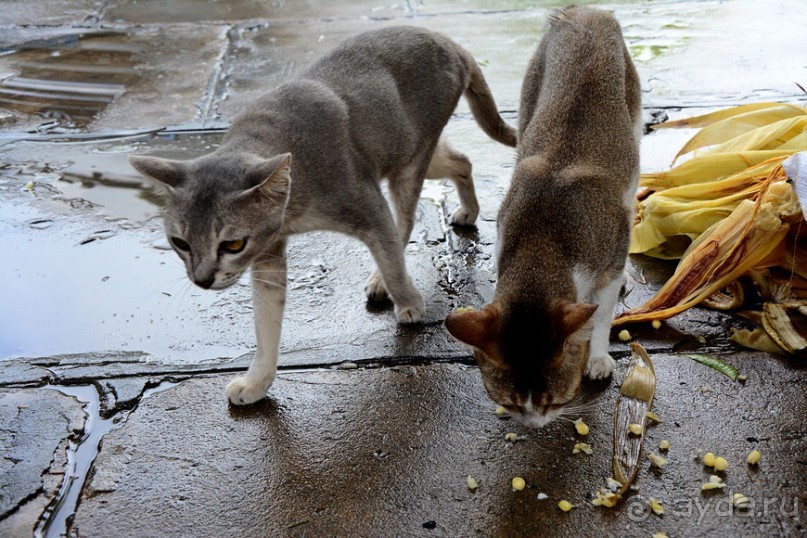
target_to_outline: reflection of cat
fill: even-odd
[[[286,236],[314,230],[330,230],[352,235],[367,244],[378,266],[364,289],[370,299],[379,300],[390,294],[399,322],[419,322],[425,310],[424,300],[412,284],[405,268],[404,249],[410,235],[424,177],[443,173],[456,181],[462,206],[451,216],[455,224],[472,224],[478,212],[468,159],[450,148],[439,136],[463,93],[476,120],[487,134],[499,142],[515,147],[515,131],[501,119],[488,87],[472,55],[444,36],[425,30],[407,27],[394,27],[362,34],[346,41],[299,76],[257,100],[233,122],[220,148],[211,154],[186,162],[136,156],[129,159],[137,170],[158,182],[167,193],[165,224],[169,240],[186,265],[189,278],[204,289],[222,289],[236,283],[244,271],[251,267],[257,343],[256,355],[246,374],[233,380],[226,390],[231,403],[239,405],[252,403],[264,397],[275,376],[286,283]],[[391,214],[378,183],[387,177],[397,219]]]
[[[570,7],[551,15],[546,34],[531,61],[523,84],[519,116],[518,159],[511,186],[498,215],[498,280],[493,301],[481,310],[451,313],[446,320],[447,329],[460,341],[473,346],[488,394],[529,426],[540,427],[561,413],[562,407],[577,395],[584,372],[591,378],[609,377],[615,364],[608,352],[610,323],[622,284],[633,214],[633,198],[638,184],[641,105],[639,82],[616,19],[604,12],[585,7]]]

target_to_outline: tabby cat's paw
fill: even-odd
[[[473,226],[478,216],[478,212],[472,212],[464,209],[461,205],[453,210],[450,216],[450,221],[452,225],[463,226]]]
[[[271,382],[268,383],[252,381],[245,376],[241,376],[233,379],[228,385],[226,389],[228,400],[234,405],[248,405],[256,402],[267,396],[267,392]]]
[[[585,373],[590,379],[603,379],[609,377],[612,373],[616,365],[615,361],[607,354],[600,356],[591,356],[589,357]]]
[[[380,302],[386,299],[387,295],[387,292],[379,272],[375,270],[372,275],[367,280],[364,288],[365,294],[370,301],[375,302]]]

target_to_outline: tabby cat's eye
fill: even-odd
[[[176,248],[182,251],[189,252],[190,250],[190,246],[187,242],[180,238],[176,237],[171,237],[171,241]]]
[[[223,241],[220,245],[220,250],[224,252],[231,253],[239,253],[245,248],[247,241],[246,239],[237,239],[235,240],[227,241]]]

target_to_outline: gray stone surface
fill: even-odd
[[[590,409],[582,415],[591,428],[587,440],[595,453],[571,455],[576,439],[572,423],[559,420],[541,431],[527,430],[513,421],[496,418],[475,369],[457,365],[412,366],[390,369],[283,373],[272,388],[270,398],[249,409],[228,408],[221,397],[227,378],[194,379],[144,400],[123,428],[108,434],[74,524],[80,535],[181,536],[191,520],[197,536],[287,535],[296,536],[395,536],[432,535],[421,525],[435,520],[437,536],[589,536],[602,535],[645,536],[664,530],[671,536],[752,536],[795,535],[804,531],[807,476],[804,471],[805,428],[800,416],[785,411],[804,404],[804,369],[749,353],[728,359],[749,376],[745,386],[686,358],[661,354],[653,356],[659,380],[654,410],[664,421],[649,430],[645,452],[656,452],[659,439],[669,439],[668,465],[659,473],[643,463],[633,492],[622,509],[610,511],[589,505],[591,495],[610,475],[616,382],[589,388]],[[694,458],[698,452],[711,451],[729,460],[725,490],[708,496],[699,489],[711,473]],[[737,491],[754,500],[754,508],[747,514],[732,511],[726,502]],[[663,518],[647,513],[648,499],[659,498],[667,510]],[[747,453],[756,447],[764,456],[757,469],[744,463]],[[525,491],[512,492],[510,480],[520,475],[528,482]],[[577,506],[567,515],[555,506],[563,498]],[[480,483],[477,493],[469,492],[464,481],[469,474]],[[510,444],[503,438],[511,431],[527,439]],[[135,506],[148,517],[132,518],[131,507]],[[541,491],[550,498],[537,500]],[[621,380],[624,362],[616,377]]]
[[[0,536],[30,536],[42,512],[58,490],[63,476],[68,437],[78,434],[83,430],[85,414],[77,401],[54,390],[44,389],[0,389]]]

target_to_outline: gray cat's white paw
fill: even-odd
[[[425,304],[421,296],[418,294],[417,299],[410,304],[402,306],[395,304],[394,310],[397,319],[399,323],[417,323],[422,319],[426,312]]]
[[[386,299],[387,295],[387,292],[379,272],[378,271],[374,271],[366,282],[364,290],[365,294],[370,301],[375,302],[380,302]]]
[[[461,206],[459,206],[453,210],[450,216],[450,221],[452,225],[465,226],[470,226],[474,224],[478,216],[478,211],[474,212],[466,210]]]
[[[234,405],[248,405],[256,402],[267,396],[267,392],[272,380],[267,383],[258,381],[258,382],[251,380],[245,376],[241,376],[233,379],[228,385],[226,389],[228,400]]]
[[[603,379],[609,377],[612,373],[616,365],[615,361],[607,354],[606,355],[596,356],[590,356],[586,368],[585,375],[592,379]]]

